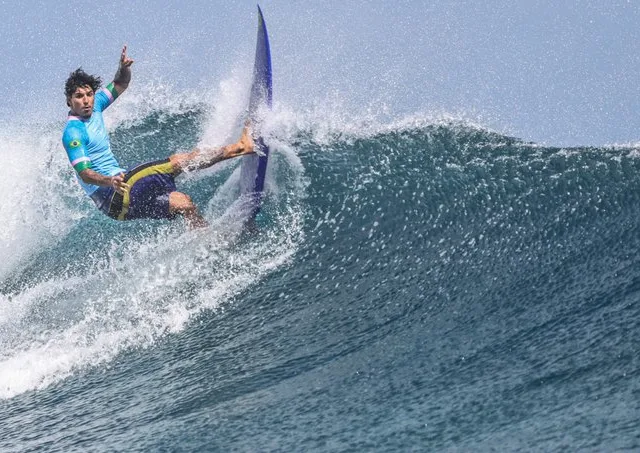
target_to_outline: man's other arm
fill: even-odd
[[[125,183],[123,174],[112,176],[105,176],[91,169],[84,169],[79,174],[80,177],[85,183],[105,187],[111,187],[120,194],[124,194],[124,192],[130,188],[129,184]]]

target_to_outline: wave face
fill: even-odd
[[[179,180],[179,188],[191,194],[212,224],[207,231],[188,232],[182,222],[113,222],[95,211],[74,182],[54,128],[43,129],[43,139],[23,152],[41,166],[25,167],[21,159],[7,162],[0,242],[0,384],[1,412],[0,451],[45,448],[51,451],[89,450],[326,450],[542,450],[638,448],[639,339],[640,161],[636,147],[562,149],[536,146],[465,123],[414,118],[391,124],[375,124],[367,118],[336,122],[279,110],[266,126],[272,151],[260,232],[242,235],[234,211],[238,162],[229,162]],[[220,132],[221,118],[203,107],[150,112],[141,120],[115,122],[112,142],[124,164],[131,165],[195,146],[203,136],[220,143],[238,133],[239,124]],[[29,181],[45,174],[36,191]]]

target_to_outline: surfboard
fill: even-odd
[[[244,198],[247,205],[247,223],[253,225],[262,205],[267,166],[270,151],[260,132],[261,119],[258,114],[272,108],[272,73],[269,40],[266,24],[261,10],[258,5],[258,27],[255,59],[248,111],[248,118],[251,122],[256,153],[242,158],[240,173],[240,196]]]

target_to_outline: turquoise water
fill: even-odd
[[[0,187],[12,195],[2,209],[0,284],[0,451],[568,451],[634,450],[640,448],[639,269],[640,160],[637,147],[559,148],[531,145],[468,123],[413,117],[383,124],[367,118],[331,121],[278,110],[265,130],[273,151],[259,233],[242,235],[234,213],[236,162],[182,178],[177,185],[192,195],[212,224],[207,231],[188,232],[182,222],[112,222],[93,209],[76,184],[62,152],[56,127],[44,127],[38,142],[21,151],[39,163],[34,170],[11,160],[5,166],[10,180]],[[220,143],[237,135],[240,123],[220,129],[223,114],[195,104],[187,108],[155,110],[134,121],[125,115],[113,121],[113,145],[123,164],[130,165],[194,146],[202,139]],[[40,185],[52,195],[44,201],[22,181],[45,172]]]

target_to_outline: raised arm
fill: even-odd
[[[117,72],[116,73],[113,81],[114,87],[117,92],[118,96],[124,92],[127,88],[131,79],[131,66],[133,63],[135,61],[127,56],[127,47],[128,46],[124,45],[122,51]]]

